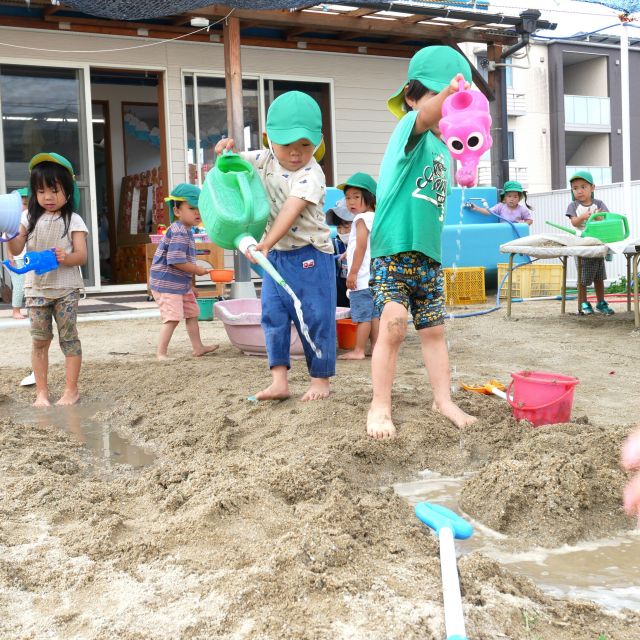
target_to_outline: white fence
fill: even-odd
[[[571,224],[566,215],[566,209],[571,200],[570,190],[566,189],[545,193],[532,194],[528,198],[528,202],[533,208],[534,223],[530,229],[531,234],[555,232],[563,233],[544,223],[548,221],[572,228]],[[628,218],[630,230],[629,245],[634,240],[640,240],[640,181],[633,181],[631,185],[631,195],[632,211],[625,212],[623,206],[623,187],[621,183],[601,186],[596,187],[594,197],[603,201],[610,211],[625,214]],[[623,255],[615,255],[612,261],[606,263],[608,282],[612,282],[626,275],[626,260]],[[568,279],[574,285],[577,277],[574,260],[568,260]],[[551,260],[545,262],[558,262]]]

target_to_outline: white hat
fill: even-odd
[[[346,222],[352,222],[356,216],[354,214],[350,213],[346,205],[345,198],[342,198],[336,202],[333,207],[327,210],[326,215],[329,221],[332,217],[331,213],[338,218]]]

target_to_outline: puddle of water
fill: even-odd
[[[59,407],[55,406],[45,409],[37,409],[30,406],[26,407],[11,407],[7,413],[8,417],[19,423],[44,427],[52,427],[68,432],[87,448],[93,454],[92,459],[87,461],[95,467],[97,462],[96,457],[107,462],[115,462],[129,465],[135,468],[139,468],[152,464],[155,459],[155,455],[138,446],[131,444],[128,440],[109,428],[109,426],[93,418],[98,411],[110,408],[108,404],[94,403],[80,404],[67,407]]]
[[[514,541],[508,537],[484,526],[462,513],[458,505],[457,498],[465,477],[445,477],[425,470],[418,481],[395,484],[394,489],[398,495],[405,498],[413,505],[423,501],[428,501],[443,505],[465,516],[474,525],[474,535],[467,540],[456,540],[456,552],[461,555],[477,550],[506,566],[515,572],[527,576],[546,592],[555,596],[590,600],[609,609],[629,608],[640,611],[640,531],[631,531],[618,537],[587,542],[573,546],[565,545],[554,549],[534,548],[521,552],[511,552]]]

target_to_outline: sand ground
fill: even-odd
[[[401,354],[393,399],[400,437],[394,442],[373,442],[364,435],[364,422],[370,394],[370,362],[339,362],[330,400],[302,404],[298,399],[306,387],[306,365],[295,361],[290,376],[295,397],[283,402],[255,404],[246,399],[269,380],[265,359],[244,356],[228,343],[220,322],[200,323],[204,340],[223,345],[213,357],[191,359],[184,329],[179,328],[170,348],[175,360],[157,364],[153,356],[159,321],[151,319],[79,324],[84,352],[81,386],[84,407],[101,407],[94,419],[155,455],[154,463],[140,469],[95,459],[75,435],[50,426],[46,410],[35,425],[10,417],[33,401],[33,390],[16,386],[29,369],[30,342],[27,328],[1,330],[0,365],[0,638],[174,639],[179,638],[420,639],[444,637],[437,542],[390,487],[393,482],[413,479],[422,468],[452,475],[472,470],[459,502],[471,517],[518,540],[524,550],[535,544],[550,546],[613,535],[634,526],[621,510],[621,490],[626,478],[617,465],[620,443],[638,418],[640,336],[620,304],[615,318],[559,316],[559,302],[538,302],[515,306],[511,321],[502,312],[447,323],[454,385],[498,379],[509,382],[509,372],[534,368],[578,376],[572,423],[535,429],[513,420],[509,407],[497,398],[456,392],[457,401],[481,420],[463,434],[430,410],[431,396],[415,332],[410,331]],[[476,639],[599,640],[640,640],[640,612],[607,612],[590,603],[556,599],[476,551],[459,559],[468,637]],[[54,343],[50,379],[55,400],[63,385],[62,357]]]

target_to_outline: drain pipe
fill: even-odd
[[[500,83],[501,93],[500,98],[502,106],[501,113],[501,121],[500,126],[502,131],[500,152],[501,162],[501,180],[499,180],[500,185],[509,180],[508,123],[507,101],[506,70],[508,65],[504,62],[513,54],[528,45],[530,41],[530,36],[538,29],[538,22],[541,15],[540,11],[533,9],[527,9],[519,14],[521,21],[516,27],[516,32],[521,35],[521,40],[505,50],[500,54],[501,63],[496,63],[494,67],[500,67]]]

